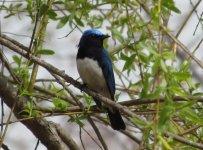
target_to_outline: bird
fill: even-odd
[[[76,61],[78,72],[83,82],[83,85],[85,85],[92,90],[112,100],[115,100],[114,96],[115,94],[115,81],[112,63],[109,53],[105,49],[103,45],[104,38],[105,39],[111,37],[107,34],[103,34],[101,31],[94,29],[87,29],[82,35],[79,42],[78,46],[78,50],[76,58]],[[124,122],[118,109],[113,107],[107,106],[102,103],[99,100],[94,98],[94,100],[96,104],[99,109],[103,109],[107,111],[111,126],[114,130],[125,130],[126,126]]]

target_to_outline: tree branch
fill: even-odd
[[[54,122],[47,121],[44,119],[32,119],[34,120],[29,120],[21,122],[38,138],[49,150],[53,149],[62,150],[70,149],[69,148],[73,150],[79,150],[79,148],[72,138],[68,136],[68,132],[66,131],[67,132],[62,131],[67,134],[62,136],[61,131],[61,130],[58,124],[52,123]],[[26,105],[26,104],[29,100],[29,99],[24,97],[20,97],[17,93],[16,89],[6,80],[6,78],[1,75],[0,76],[0,96],[3,100],[8,106],[8,107],[12,108],[12,107],[15,101],[16,103],[16,107],[14,108],[14,112],[15,116],[19,119],[24,118],[19,113]]]

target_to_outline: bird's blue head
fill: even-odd
[[[101,45],[99,44],[103,45],[103,40],[106,38],[110,37],[109,35],[105,34],[104,34],[98,30],[92,29],[88,29],[90,30],[86,30],[83,34],[81,38],[79,43],[79,47],[82,46],[92,44],[94,44]]]
[[[99,36],[103,36],[104,34],[98,30],[92,29],[88,29],[90,30],[86,30],[83,34],[83,37],[91,36],[92,35]]]

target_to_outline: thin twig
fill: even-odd
[[[203,126],[200,125],[196,125],[192,127],[181,133],[178,134],[181,136],[182,136],[194,131],[195,130],[196,130],[201,127]]]
[[[87,135],[95,142],[98,147],[102,150],[102,146],[100,146],[100,145],[93,137],[85,128],[82,128]]]
[[[187,140],[186,139],[182,137],[177,135],[170,132],[165,132],[166,136],[169,136],[173,138],[173,139],[185,144],[195,148],[203,149],[203,145],[199,143],[197,143]]]
[[[69,36],[76,28],[78,28],[76,24],[75,26],[68,34],[63,37],[57,39],[62,39]]]
[[[33,43],[35,36],[37,28],[37,26],[39,19],[38,21],[39,17],[39,10],[40,6],[38,6],[39,5],[41,5],[37,3],[39,3],[39,1],[36,1],[37,4],[37,10],[35,17],[35,22],[32,34],[29,47],[27,52],[29,56],[30,52],[31,54]]]
[[[203,37],[192,52],[194,54],[199,48],[203,41]],[[191,58],[189,57],[186,59],[189,60]]]
[[[193,13],[199,5],[202,0],[199,0],[190,12],[182,24],[177,34],[176,33],[176,38],[178,38],[183,29],[184,28],[188,21],[191,17]]]
[[[83,149],[84,150],[86,150],[82,139],[82,131],[80,125],[79,127],[79,136]]]
[[[3,52],[1,50],[0,53],[0,58],[1,60],[5,65],[10,74],[15,82],[19,85],[20,85],[20,81],[16,74],[13,72],[12,68],[6,58]]]
[[[89,115],[88,118],[87,118],[89,122],[92,126],[96,134],[102,145],[104,149],[104,150],[108,150],[108,148],[102,136],[101,135],[100,131],[99,130],[93,121],[90,117]],[[101,147],[101,149],[102,149],[102,148]]]
[[[4,131],[1,137],[0,143],[0,147],[2,147],[3,142],[6,135],[6,134],[8,127],[10,121],[14,110],[17,102],[16,99],[13,103],[13,106],[12,106],[8,117],[6,123],[6,127],[5,125]]]
[[[194,36],[196,32],[200,23],[201,23],[201,19],[203,15],[203,10],[200,16],[199,20],[197,24],[194,32],[193,34]]]

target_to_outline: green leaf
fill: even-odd
[[[160,57],[157,57],[155,60],[155,61],[152,67],[152,76],[154,76],[157,72],[159,68],[160,64]]]
[[[84,27],[84,25],[82,21],[80,20],[82,19],[76,16],[74,18],[78,26],[80,26]]]
[[[120,58],[123,60],[125,60],[125,61],[129,59],[129,57],[125,54],[121,52],[120,54]]]
[[[143,87],[139,96],[141,97],[139,98],[143,98],[143,99],[147,97],[147,94],[149,90],[150,83],[149,79],[150,75],[146,73],[144,73],[144,77],[143,81],[144,81]]]
[[[180,71],[185,72],[187,72],[189,70],[190,66],[190,62],[189,62],[185,60],[181,65],[180,67]]]
[[[88,106],[88,111],[89,109],[93,103],[94,102],[92,98],[93,97],[88,96],[90,95],[84,94],[83,93],[83,97],[86,102]]]
[[[21,111],[20,110],[20,114],[24,115],[22,116],[27,116],[31,117],[32,116],[33,106],[33,102],[31,101],[27,101],[25,108]]]
[[[194,92],[193,96],[200,97],[202,97],[203,95],[203,93],[199,92],[195,93]]]
[[[158,128],[161,133],[167,130],[170,126],[170,119],[173,114],[175,110],[173,106],[172,105],[171,103],[170,105],[166,102],[165,101],[163,106],[161,106],[160,117],[159,121]]]
[[[189,108],[190,107],[198,101],[199,100],[193,100],[187,99],[185,100],[189,100],[183,103],[176,103],[179,104],[175,106],[177,106],[177,109],[183,109],[187,107]]]
[[[56,108],[64,111],[67,109],[68,105],[69,104],[65,101],[60,99],[52,99],[52,101]]]
[[[54,12],[56,11],[50,10],[48,12],[49,18],[53,20],[57,20],[57,19],[56,16],[57,18],[57,13]]]
[[[161,86],[160,86],[156,88],[154,92],[153,92],[148,95],[147,96],[146,98],[154,99],[162,97],[161,96],[161,92],[162,94],[165,90],[165,87]]]
[[[115,28],[113,28],[112,31],[112,36],[115,40],[116,39],[121,43],[125,42],[124,41],[124,39],[121,33],[122,32],[120,32]]]
[[[161,70],[162,69],[166,74],[168,71],[167,67],[164,61],[163,60],[162,58],[160,61]]]
[[[203,125],[203,121],[201,117],[196,114],[195,111],[190,108],[186,107],[188,108],[185,108],[180,111],[181,115],[183,118],[188,120],[189,121],[194,122],[192,123],[197,123],[201,125]]]
[[[160,23],[160,16],[159,18],[160,14],[158,6],[154,6],[156,7],[152,7],[151,10],[150,14],[153,21],[154,27],[157,28],[159,27]]]
[[[138,118],[131,118],[132,122],[137,125],[144,126],[146,125],[145,121],[142,120]]]
[[[150,142],[150,137],[149,139],[151,131],[151,127],[153,127],[153,126],[150,122],[148,126],[147,124],[147,128],[146,126],[145,129],[143,131],[143,139],[144,143],[146,143],[147,146]]]
[[[146,64],[148,64],[150,61],[150,57],[146,54],[144,52],[140,52],[139,55],[139,57],[141,61],[142,62]]]
[[[33,102],[32,101],[28,101],[27,104],[27,108],[31,110],[33,107]]]
[[[85,124],[81,121],[85,119],[86,119],[86,115],[82,114],[83,115],[78,115],[74,117],[72,116],[71,115],[69,120],[67,121],[72,122],[78,123],[77,124],[81,127],[85,126],[83,125]]]
[[[158,136],[158,137],[162,144],[165,150],[173,150],[173,148],[171,148],[171,147],[168,143],[164,138],[161,137],[163,136]]]
[[[41,16],[45,15],[46,11],[48,10],[48,6],[45,4],[44,4],[40,7],[39,14],[40,18]]]
[[[176,78],[176,79],[181,81],[186,80],[191,77],[191,74],[188,72],[173,72],[172,75],[172,77]]]
[[[33,94],[28,91],[26,90],[28,89],[23,89],[20,91],[20,95],[23,96],[32,96]],[[28,80],[25,76],[23,77],[27,79],[24,79],[24,83],[24,87],[25,85],[27,88],[28,82],[29,81],[25,81],[26,80]]]
[[[20,59],[17,55],[13,55],[13,59],[15,63],[19,66],[21,65],[21,57]]]
[[[135,60],[135,56],[137,55],[134,54],[129,57],[128,58],[126,61],[124,66],[122,70],[124,71],[128,69],[134,62]]]
[[[161,1],[162,5],[163,6],[174,12],[178,13],[182,13],[181,12],[175,5],[174,0],[163,0]]]
[[[21,3],[19,3],[15,5],[14,6],[15,9],[19,9],[23,4]]]
[[[57,29],[61,28],[65,26],[69,19],[69,16],[65,16],[61,18],[60,19],[60,20],[58,24],[57,25]]]
[[[43,49],[42,50],[38,50],[34,53],[36,54],[45,55],[53,55],[55,52],[53,50],[47,49]]]
[[[163,52],[162,53],[162,58],[168,60],[168,59],[172,60],[176,60],[174,59],[176,58],[173,52],[169,51],[165,51]]]
[[[153,54],[154,55],[158,55],[157,50],[156,52],[155,48],[150,45],[147,44],[143,42],[140,42],[139,45],[142,49],[145,49],[149,51],[149,53]]]
[[[172,92],[177,96],[184,97],[182,98],[187,98],[188,97],[187,93],[184,92],[184,91],[177,87],[173,87],[171,88],[171,92]]]
[[[5,19],[15,15],[15,13],[9,13],[8,15],[4,16]]]
[[[87,24],[94,27],[95,28],[101,28],[103,23],[103,17],[102,16],[97,14],[98,15],[93,15],[92,17],[90,16],[88,17]]]
[[[41,116],[43,113],[41,111],[37,110],[32,110],[32,112],[31,116],[34,117]]]

